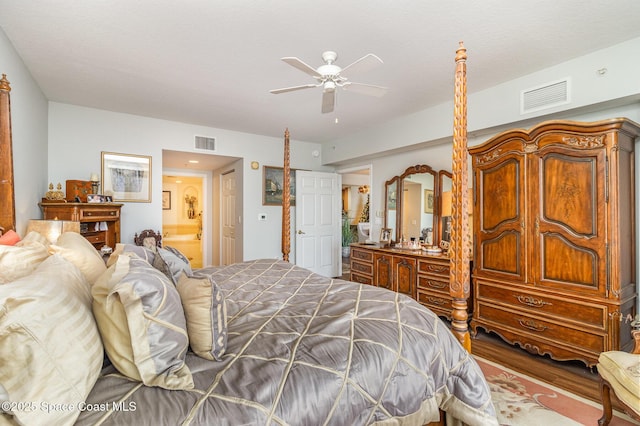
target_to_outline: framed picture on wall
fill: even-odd
[[[165,210],[171,210],[171,192],[169,191],[162,191],[162,209]]]
[[[424,213],[433,213],[434,211],[434,194],[433,190],[428,189],[424,189]]]
[[[281,167],[265,166],[263,168],[263,205],[282,205],[283,175],[285,170]],[[295,207],[295,169],[290,169],[290,205]]]
[[[151,156],[147,156],[115,153],[109,152],[102,152],[102,165],[103,193],[112,195],[114,201],[137,202],[151,202]]]

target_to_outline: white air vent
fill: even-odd
[[[525,90],[521,91],[521,114],[524,114],[566,104],[570,102],[570,80],[568,76],[567,78]]]
[[[215,138],[199,136],[195,136],[195,149],[202,150],[211,151],[215,151],[216,149],[216,142]]]

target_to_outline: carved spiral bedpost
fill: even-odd
[[[10,84],[4,73],[0,81],[0,199],[3,205],[0,211],[0,236],[4,232],[10,230],[15,230],[15,204],[14,181],[12,149],[11,115],[10,104]]]
[[[289,131],[287,127],[284,136],[284,162],[283,173],[282,220],[282,253],[284,261],[289,261],[290,243],[290,221],[291,223],[290,214],[290,162]]]
[[[467,120],[466,65],[467,54],[461,41],[456,56],[454,107],[453,154],[452,203],[452,216],[450,250],[450,293],[453,298],[452,307],[452,330],[454,334],[467,351],[471,352],[471,342],[468,327],[468,299],[470,292],[470,256],[467,190],[468,185]]]

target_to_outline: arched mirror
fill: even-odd
[[[408,241],[413,238],[417,241],[421,239],[429,245],[438,243],[438,212],[437,208],[438,186],[437,172],[427,165],[416,165],[408,168],[400,175],[389,179],[385,184],[386,201],[385,208],[385,228],[391,229],[391,242],[397,242],[404,238]]]

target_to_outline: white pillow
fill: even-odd
[[[101,255],[93,246],[89,241],[80,234],[75,232],[66,232],[60,235],[60,236],[55,244],[50,245],[49,250],[52,253],[58,253],[78,267],[86,277],[89,283],[93,284],[97,279],[106,269],[105,263]]]
[[[40,264],[32,274],[0,287],[0,387],[7,391],[9,401],[29,403],[32,410],[16,410],[12,415],[0,413],[0,423],[11,420],[26,425],[72,425],[79,415],[78,404],[84,401],[98,378],[103,362],[103,347],[91,309],[91,297],[88,283],[78,268],[58,255],[52,255]],[[44,404],[64,404],[65,409],[46,411]]]
[[[142,381],[146,386],[156,386],[168,389],[190,389],[194,387],[191,373],[185,362],[185,358],[189,343],[184,313],[178,292],[172,282],[162,273],[134,254],[123,253],[118,256],[117,262],[113,265],[100,277],[92,288],[93,302],[93,309],[108,356],[113,365],[123,374],[133,379]]]

